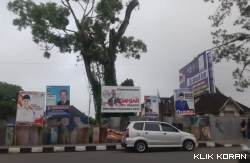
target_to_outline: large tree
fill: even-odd
[[[69,53],[73,52],[79,54],[78,61],[83,60],[85,67],[87,76],[92,89],[95,105],[96,117],[99,121],[101,104],[101,85],[117,86],[115,63],[117,58],[117,54],[122,54],[127,58],[131,58],[140,59],[140,54],[146,52],[147,52],[147,47],[141,40],[137,40],[132,36],[129,37],[123,36],[129,24],[132,11],[138,7],[139,9],[139,4],[138,0],[130,0],[124,5],[121,0],[98,0],[98,3],[93,0],[63,0],[59,1],[60,5],[52,2],[36,4],[31,0],[15,0],[8,3],[8,9],[19,17],[13,20],[13,25],[18,27],[18,30],[27,29],[25,28],[30,27],[32,32],[34,42],[44,47],[44,57],[49,58],[51,53],[48,51],[55,47],[59,48],[61,53]],[[68,29],[70,13],[72,16],[77,30]],[[77,3],[82,12],[82,15],[76,15],[76,9],[72,8],[72,3]],[[126,5],[125,17],[122,20],[119,16],[124,6]]]
[[[13,117],[17,116],[16,115],[17,104],[19,91],[23,90],[22,89],[20,86],[9,84],[5,82],[0,82],[0,119],[7,119]]]
[[[236,19],[232,25],[241,27],[241,29],[234,33],[230,33],[225,29],[219,29],[212,33],[213,39],[213,43],[215,44],[214,51],[214,60],[216,63],[221,62],[222,59],[226,59],[228,61],[232,60],[241,65],[242,67],[236,69],[233,73],[233,77],[235,80],[234,86],[236,86],[236,90],[242,92],[250,86],[250,80],[249,76],[250,68],[249,70],[250,62],[250,53],[249,49],[250,33],[249,34],[250,26],[250,6],[247,0],[218,0],[216,1],[220,3],[213,15],[209,16],[209,19],[213,21],[212,27],[216,27],[217,28],[224,24],[225,19],[232,15],[232,10],[237,8],[239,13],[238,17]],[[215,0],[203,0],[206,2],[210,2],[214,3]]]

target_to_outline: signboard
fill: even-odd
[[[16,125],[19,126],[42,126],[43,124],[43,117],[45,105],[45,92],[33,92],[21,91],[19,92],[17,109],[16,120]]]
[[[70,87],[68,86],[47,86],[46,91],[47,89],[46,104],[46,116],[51,117],[67,117],[69,116],[70,98]]]
[[[193,89],[194,95],[195,98],[201,96],[202,94],[209,93],[214,93],[216,92],[215,87],[214,77],[213,64],[212,52],[210,51],[205,51],[184,67],[183,68],[179,70],[179,78],[180,88],[189,88]]]
[[[104,113],[115,113],[134,112],[141,112],[141,91],[140,87],[119,86],[102,86],[102,92],[101,90],[102,96],[101,94],[102,98],[101,112]]]
[[[156,96],[144,96],[144,112],[145,112],[144,116],[147,117],[159,117],[159,107],[158,96],[154,95]]]
[[[175,89],[174,92],[175,111],[177,116],[180,115],[193,115],[195,114],[194,103],[194,97],[193,90],[191,89]]]

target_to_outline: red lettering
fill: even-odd
[[[120,103],[139,103],[139,99],[138,98],[134,99],[125,99],[121,98],[120,101]]]

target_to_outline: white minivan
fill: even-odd
[[[130,148],[130,147],[134,148],[137,152],[141,153],[146,152],[147,148],[164,147],[174,147],[183,148],[188,151],[192,151],[195,147],[196,141],[196,139],[193,134],[188,133],[180,130],[169,124],[164,122],[152,121],[129,121],[123,130],[123,134],[121,143],[122,147]]]

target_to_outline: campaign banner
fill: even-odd
[[[144,96],[144,109],[145,113],[144,116],[147,117],[159,117],[159,107],[158,96],[154,95],[155,96]]]
[[[102,86],[102,91],[101,89],[102,95],[101,94],[102,99],[101,112],[104,113],[115,113],[134,112],[141,112],[141,91],[140,87],[120,86]]]
[[[193,115],[195,114],[194,101],[194,94],[192,89],[175,89],[174,92],[174,99],[175,105],[174,103],[176,115]]]
[[[45,92],[33,92],[21,91],[19,92],[17,108],[16,121],[16,126],[42,126],[43,124],[43,117],[45,105]]]
[[[70,98],[70,87],[68,86],[47,86],[46,91],[47,89],[46,104],[46,116],[51,117],[67,117],[69,116]]]
[[[179,77],[180,89],[186,88],[190,88],[193,89],[194,96],[195,98],[207,93],[215,93],[215,85],[214,78],[213,63],[212,52],[210,51],[205,51],[184,67],[183,68],[179,70]]]
[[[122,140],[122,137],[123,133],[118,131],[117,131],[107,128],[107,139],[120,140]]]

